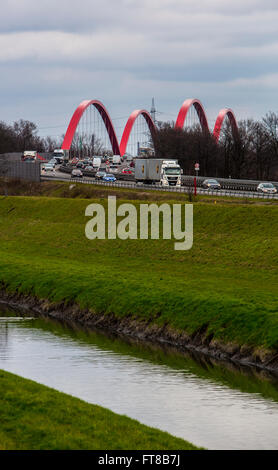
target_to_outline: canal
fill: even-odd
[[[122,338],[96,330],[87,330],[77,325],[65,325],[57,321],[40,318],[32,318],[31,314],[23,317],[16,313],[4,309],[0,314],[0,368],[33,380],[82,399],[136,419],[143,423],[166,431],[209,449],[278,449],[278,379],[268,373],[248,368],[237,368],[230,364],[217,362],[199,355],[182,352],[174,349]]]

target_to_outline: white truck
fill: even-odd
[[[177,160],[158,159],[152,158],[145,159],[141,158],[137,158],[135,161],[135,178],[136,182],[142,182],[146,184],[158,184],[164,187],[168,186],[172,186],[181,187],[181,175],[182,171],[179,165]]]
[[[52,159],[56,159],[59,164],[60,162],[60,164],[65,162],[69,160],[68,159],[67,151],[66,151],[62,149],[54,149],[53,153],[52,154]]]

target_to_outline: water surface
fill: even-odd
[[[33,380],[85,400],[108,408],[116,412],[137,419],[143,423],[166,431],[190,441],[196,445],[212,449],[278,449],[278,389],[277,380],[268,374],[246,369],[238,370],[226,364],[218,364],[201,356],[181,353],[173,349],[143,344],[137,341],[128,341],[99,332],[82,329],[74,325],[70,327],[51,320],[21,317],[14,313],[1,311],[0,316],[0,368]]]

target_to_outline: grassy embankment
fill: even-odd
[[[120,317],[129,315],[161,325],[166,324],[174,329],[192,334],[204,330],[209,339],[257,348],[258,352],[268,349],[276,351],[278,347],[278,297],[277,293],[278,277],[278,205],[270,203],[249,203],[237,200],[217,200],[217,204],[211,204],[215,199],[198,197],[194,206],[194,245],[190,251],[174,251],[174,240],[86,240],[84,233],[85,223],[89,220],[84,215],[86,206],[93,201],[107,205],[107,194],[117,194],[120,203],[134,198],[137,206],[143,198],[161,202],[187,202],[187,197],[181,194],[158,193],[83,186],[80,190],[77,185],[70,192],[68,184],[57,183],[52,187],[46,184],[38,187],[37,193],[52,194],[60,197],[14,197],[2,198],[0,202],[0,280],[9,291],[30,294],[56,302],[74,302],[97,313],[113,313]]]
[[[78,450],[103,450],[131,450],[139,449],[164,450],[176,449],[192,450],[197,448],[184,440],[173,436],[167,433],[141,424],[137,421],[121,415],[116,414],[107,409],[94,405],[89,404],[83,401],[34,382],[0,370],[0,450]]]

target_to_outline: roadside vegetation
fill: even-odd
[[[278,199],[259,199],[255,198],[226,196],[221,197],[217,197],[206,194],[198,195],[194,196],[193,192],[189,193],[178,192],[156,191],[146,189],[134,188],[112,187],[99,185],[78,183],[74,182],[46,181],[42,183],[11,179],[7,181],[0,177],[0,195],[17,196],[35,196],[54,197],[90,199],[97,198],[101,199],[106,198],[110,195],[116,195],[118,199],[160,202],[193,202],[208,203],[250,205],[278,205]]]
[[[242,201],[227,200],[197,199],[194,205],[194,242],[192,250],[184,251],[174,251],[174,240],[87,240],[84,231],[86,222],[85,209],[90,201],[107,205],[107,194],[116,194],[118,203],[134,200],[136,207],[144,194],[145,202],[150,201],[148,193],[99,188],[90,188],[98,194],[69,198],[69,185],[56,184],[56,197],[3,197],[0,201],[0,279],[3,288],[12,293],[22,293],[69,305],[74,303],[97,314],[113,314],[120,318],[129,317],[161,327],[165,326],[179,332],[185,332],[192,337],[202,333],[208,343],[218,342],[253,349],[261,358],[267,349],[273,352],[278,350],[278,297],[277,293],[278,277],[278,204],[266,203],[247,204]],[[154,202],[180,202],[183,195],[161,193],[150,193]]]
[[[149,450],[193,450],[198,448],[188,442],[156,429],[144,425],[135,420],[122,415],[118,415],[107,409],[87,403],[79,399],[7,372],[0,370],[0,450],[122,450]]]

